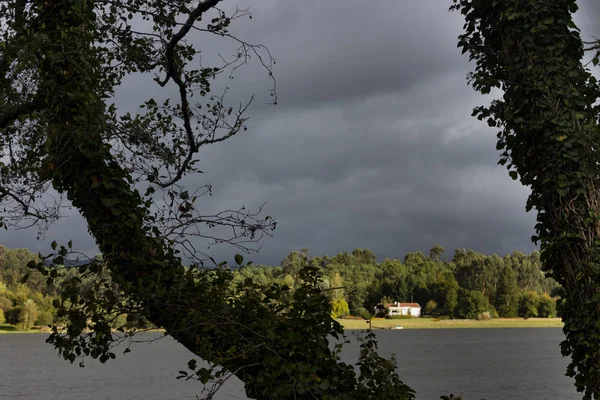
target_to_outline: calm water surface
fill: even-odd
[[[561,357],[558,345],[564,336],[560,329],[543,328],[523,329],[459,329],[378,331],[381,355],[388,356],[395,353],[399,362],[400,377],[417,391],[417,399],[439,399],[439,395],[452,393],[461,394],[464,400],[503,400],[509,398],[513,400],[571,400],[580,399],[570,379],[563,376],[568,360]],[[177,371],[185,369],[192,354],[168,337],[149,344],[134,344],[131,352],[102,364],[95,360],[87,359],[85,369],[58,358],[54,349],[43,341],[47,335],[29,334],[0,335],[0,399],[59,399],[63,400],[140,399],[194,399],[202,391],[199,382],[176,380]],[[232,378],[218,393],[215,399],[246,400],[241,383]],[[346,362],[356,361],[358,346],[353,343],[347,346],[344,356]]]

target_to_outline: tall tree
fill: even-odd
[[[440,262],[442,261],[442,257],[445,252],[445,251],[444,247],[438,244],[435,245],[435,246],[430,249],[430,258],[436,262]]]
[[[89,355],[104,362],[116,356],[110,349],[116,342],[109,325],[122,312],[137,310],[188,349],[211,363],[208,370],[189,363],[191,374],[206,383],[216,368],[224,373],[221,378],[234,374],[244,382],[248,397],[262,399],[366,398],[382,391],[392,398],[414,398],[411,390],[400,382],[389,361],[373,357],[374,342],[369,336],[360,358],[369,364],[369,374],[359,377],[351,366],[339,361],[339,347],[329,347],[329,339],[343,334],[341,328],[330,316],[330,304],[318,287],[316,268],[308,267],[299,273],[302,283],[290,297],[283,286],[275,284],[266,289],[250,280],[234,284],[232,272],[221,268],[210,270],[182,267],[182,254],[202,264],[208,256],[194,247],[190,238],[199,236],[217,243],[226,241],[238,246],[274,229],[274,221],[241,208],[206,216],[196,210],[197,199],[211,187],[183,188],[183,177],[202,172],[197,167],[199,149],[230,139],[244,130],[246,104],[236,109],[225,104],[223,96],[211,94],[211,81],[224,71],[233,71],[253,57],[259,60],[271,75],[271,58],[265,50],[232,36],[227,30],[232,21],[248,13],[242,9],[228,15],[217,7],[222,0],[167,1],[159,0],[5,0],[0,3],[0,19],[3,24],[0,34],[0,200],[6,208],[3,225],[31,220],[44,226],[58,217],[59,206],[47,208],[39,199],[52,187],[80,211],[104,258],[79,268],[83,278],[109,272],[113,283],[97,279],[93,285],[83,287],[80,279],[69,280],[56,301],[57,315],[68,319],[66,332],[55,327],[48,341],[54,344],[64,358],[72,362],[80,355]],[[146,99],[139,114],[122,113],[110,100],[126,75],[153,75],[158,88],[172,87],[176,97],[162,100]],[[197,67],[200,52],[185,39],[192,32],[231,39],[240,46],[226,65]],[[60,265],[70,248],[53,243],[54,262]],[[29,265],[48,274],[49,283],[57,278],[57,269],[50,271],[34,261]],[[230,228],[233,237],[218,237],[209,229]]]
[[[502,151],[500,163],[508,167],[512,178],[531,188],[526,210],[537,210],[536,236],[532,240],[540,242],[542,259],[545,269],[564,287],[565,296],[560,305],[566,339],[561,346],[563,354],[572,356],[567,375],[574,377],[577,389],[584,392],[584,399],[600,398],[600,286],[600,183],[599,164],[600,158],[599,111],[597,103],[600,93],[597,81],[583,63],[585,47],[572,17],[577,8],[576,0],[505,0],[499,1],[455,0],[452,9],[459,10],[465,17],[464,33],[459,37],[459,45],[477,65],[469,79],[475,89],[486,95],[496,88],[503,90],[502,98],[494,100],[489,107],[478,107],[473,111],[478,118],[499,129],[497,148]],[[592,61],[596,66],[599,60],[597,52]]]
[[[497,286],[495,307],[499,315],[503,317],[517,317],[519,294],[517,283],[516,274],[510,265],[506,265],[500,273]]]
[[[406,302],[411,301],[411,296],[415,288],[411,286],[411,283],[409,279],[409,272],[406,266],[402,264],[399,260],[385,259],[381,264],[379,269],[375,277],[375,281],[377,284],[378,292],[374,299],[376,303],[380,302],[382,297],[387,297],[395,301]]]

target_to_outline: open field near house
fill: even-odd
[[[531,318],[527,319],[519,318],[498,318],[487,320],[449,319],[445,320],[434,320],[430,318],[414,318],[410,319],[372,319],[372,325],[374,329],[392,329],[400,325],[404,329],[433,329],[456,328],[553,328],[562,327],[563,324],[560,318]],[[368,329],[368,324],[366,320],[343,319],[337,319],[347,330],[364,329]]]

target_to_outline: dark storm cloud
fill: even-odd
[[[280,105],[269,107],[269,78],[255,61],[237,72],[236,79],[214,84],[217,92],[230,85],[229,99],[235,104],[258,94],[249,114],[248,131],[225,143],[201,150],[201,169],[206,173],[188,178],[188,183],[213,183],[214,196],[201,199],[199,206],[208,213],[244,205],[254,208],[267,201],[266,214],[275,216],[280,224],[273,238],[265,240],[261,253],[250,257],[256,262],[277,264],[292,250],[307,247],[314,254],[333,254],[359,247],[372,249],[380,257],[403,257],[407,251],[426,251],[438,242],[450,252],[457,247],[502,254],[516,250],[528,251],[534,248],[531,244],[535,215],[524,211],[528,190],[510,179],[505,169],[496,164],[499,156],[495,148],[495,131],[470,116],[473,107],[491,100],[472,92],[464,78],[473,66],[455,45],[463,23],[460,14],[447,12],[449,2],[434,0],[407,1],[383,0],[367,4],[361,1],[290,0],[286,1],[264,0],[252,3],[253,19],[236,21],[231,32],[251,42],[267,44],[277,62],[275,69]],[[160,96],[161,92],[148,77],[128,80],[116,99],[118,105],[132,109],[149,95]],[[54,226],[47,239],[70,238],[85,251],[95,251],[82,219],[73,217]],[[599,33],[600,8],[596,0],[580,1],[581,10],[576,17],[585,37]],[[224,39],[199,35],[193,39],[203,51],[204,62],[236,47]],[[35,247],[35,234],[0,233],[0,238],[6,245]],[[216,259],[232,260],[233,248],[220,246],[209,250]],[[225,2],[225,10],[236,4]]]
[[[466,62],[456,50],[455,35],[445,35],[443,31],[460,27],[462,23],[459,15],[448,13],[448,4],[435,0],[425,0],[409,4],[391,0],[374,2],[366,8],[364,2],[355,0],[342,2],[326,1],[273,1],[257,2],[251,6],[254,19],[242,21],[232,28],[232,32],[253,42],[267,44],[277,61],[275,72],[277,78],[280,108],[317,107],[339,101],[346,102],[378,94],[394,93],[408,89],[420,81],[455,68]],[[262,75],[251,68],[245,72],[253,74],[252,82]],[[246,93],[255,92],[257,87],[253,85]],[[250,76],[242,72],[242,77]]]
[[[412,90],[367,98],[353,104],[340,104],[315,110],[300,110],[291,115],[284,113],[254,127],[259,133],[252,137],[241,138],[239,148],[232,141],[223,147],[232,155],[224,169],[207,173],[218,183],[216,190],[230,199],[243,199],[255,205],[268,199],[268,212],[279,217],[280,226],[274,239],[267,241],[259,259],[277,263],[292,249],[307,247],[315,254],[334,253],[360,247],[372,248],[380,257],[401,257],[408,251],[427,250],[438,242],[450,250],[459,247],[473,248],[480,251],[503,253],[515,250],[529,250],[534,216],[523,212],[527,190],[509,179],[505,171],[496,165],[495,131],[469,117],[471,107],[485,100],[466,87],[463,73],[453,73],[417,84]],[[237,176],[224,185],[221,175]],[[216,158],[205,158],[207,165],[219,164]]]
[[[595,37],[600,39],[600,3],[595,0],[578,0],[579,9],[575,16],[575,20],[582,31],[582,37],[584,41],[591,41]]]
[[[278,22],[284,29],[273,28],[275,41],[272,46],[277,54],[285,51],[286,57],[278,56],[281,81],[282,104],[292,106],[302,104],[310,106],[341,100],[345,101],[375,95],[407,90],[414,84],[451,68],[460,56],[455,50],[454,38],[437,35],[446,27],[456,25],[457,18],[447,13],[447,5],[442,2],[430,0],[409,6],[393,1],[376,2],[366,8],[360,1],[345,2],[343,7],[337,2],[314,2],[312,8],[299,6],[303,2],[291,2],[301,10],[293,21],[281,24],[282,19],[272,19],[274,24]],[[284,9],[291,6],[285,2],[278,2],[277,8]]]

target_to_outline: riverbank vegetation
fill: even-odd
[[[341,319],[342,325],[350,329],[366,328],[363,319],[370,319],[375,304],[395,301],[420,303],[425,318],[397,321],[376,321],[375,328],[400,325],[409,328],[468,327],[561,326],[560,321],[550,318],[556,317],[556,302],[561,293],[557,283],[543,274],[538,251],[527,254],[516,252],[504,256],[486,255],[469,250],[457,249],[451,257],[444,257],[445,251],[441,246],[434,246],[427,256],[421,252],[408,253],[402,260],[389,258],[379,262],[372,251],[357,249],[349,253],[340,253],[334,256],[311,256],[307,249],[291,252],[278,266],[247,265],[235,271],[235,280],[239,283],[251,278],[258,285],[266,287],[274,283],[287,286],[292,294],[300,285],[299,272],[304,264],[317,267],[323,279],[319,286],[330,299],[332,317]],[[26,249],[11,249],[0,246],[0,323],[22,331],[64,322],[57,315],[53,304],[65,282],[79,275],[79,267],[66,268],[63,280],[48,285],[42,273],[31,274],[26,283],[21,285],[21,278],[29,272],[28,262],[39,258]],[[113,329],[137,327],[149,329],[152,325],[135,314],[120,314],[110,322]],[[531,317],[546,318],[544,322]],[[459,320],[478,320],[467,323]],[[359,319],[356,323],[351,317]]]
[[[560,297],[560,288],[554,280],[546,277],[541,268],[540,254],[536,250],[530,254],[515,252],[503,256],[482,254],[471,250],[458,249],[449,257],[445,257],[445,248],[436,244],[427,255],[421,252],[407,253],[403,259],[387,258],[380,262],[371,250],[356,249],[350,253],[340,253],[334,256],[311,256],[307,249],[293,252],[284,259],[280,266],[270,267],[265,266],[247,267],[239,271],[239,279],[251,278],[264,284],[276,279],[292,288],[300,284],[296,276],[303,265],[308,264],[318,268],[323,276],[322,289],[329,295],[334,318],[344,318],[350,316],[369,318],[375,305],[394,301],[419,303],[425,316],[471,319],[530,317],[552,318],[557,316],[557,301]]]

